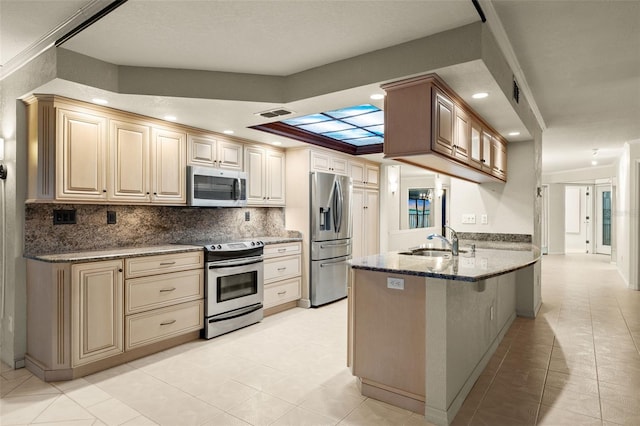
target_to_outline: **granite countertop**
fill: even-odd
[[[105,260],[116,259],[128,257],[136,257],[176,253],[196,251],[203,251],[203,245],[179,244],[166,244],[164,245],[150,246],[128,247],[99,250],[92,250],[62,253],[32,254],[25,254],[24,257],[30,259],[52,263],[62,263],[81,262]],[[290,236],[278,236],[252,237],[249,239],[263,241],[265,245],[283,243],[297,241],[302,241],[301,237],[288,235]]]
[[[461,253],[458,257],[454,257],[449,254],[445,257],[428,257],[416,255],[404,255],[397,251],[354,259],[350,261],[352,268],[366,270],[405,275],[421,276],[442,279],[474,282],[479,281],[514,271],[533,264],[540,259],[541,255],[540,249],[528,243],[499,243],[489,244],[490,248],[486,248],[476,242],[476,250],[474,254],[466,247],[467,242],[461,242],[459,250],[469,250]]]

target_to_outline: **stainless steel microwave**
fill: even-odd
[[[204,207],[241,207],[247,205],[247,173],[238,171],[222,170],[210,167],[196,166],[187,166],[187,202],[189,206]]]

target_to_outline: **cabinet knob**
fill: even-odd
[[[147,192],[146,191],[146,195],[149,195],[151,193]]]
[[[123,269],[119,268],[118,271],[119,272],[123,272]]]
[[[481,162],[483,163],[487,162],[483,159],[481,159]]]
[[[104,188],[102,192],[105,193],[108,191],[105,189]]]

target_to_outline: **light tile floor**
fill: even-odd
[[[45,384],[24,369],[12,370],[3,364],[0,374],[0,425],[48,424],[53,425],[336,425],[429,425],[422,416],[361,396],[345,364],[346,348],[346,302],[342,301],[319,309],[295,309],[269,317],[261,323],[209,341],[200,340],[73,381]],[[537,319],[517,319],[466,400],[453,424],[459,425],[589,425],[640,424],[640,292],[626,290],[615,268],[605,256],[571,255],[567,256],[545,256],[543,260],[543,306]]]

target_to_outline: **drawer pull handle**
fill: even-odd
[[[286,270],[288,268],[284,267],[279,268],[276,270],[280,271],[278,272]]]
[[[171,292],[176,290],[176,288],[174,287],[170,288],[164,289],[160,289],[160,292]]]
[[[160,325],[162,326],[174,324],[177,321],[174,319],[172,320],[166,321],[161,323]]]
[[[288,250],[285,248],[279,248],[277,251],[280,253],[285,252]]]
[[[166,266],[173,265],[177,262],[175,261],[171,261],[173,262],[162,262],[161,261],[160,266]]]
[[[286,289],[285,291],[280,292],[276,293],[279,295],[283,295],[287,293]]]

